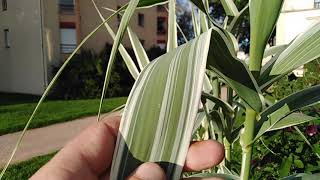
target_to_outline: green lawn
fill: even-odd
[[[50,154],[41,156],[33,158],[29,160],[25,161],[9,166],[9,167],[4,175],[3,179],[6,180],[26,180],[32,176],[36,171],[50,160],[55,154],[56,153],[52,153]],[[1,173],[1,169],[0,171]]]
[[[41,127],[60,122],[62,122],[85,116],[92,115],[96,114],[98,109],[99,103],[99,99],[93,99],[89,100],[80,100],[48,101],[43,103],[31,124],[29,129],[34,128]],[[19,131],[23,129],[36,104],[34,101],[33,103],[29,103],[12,105],[6,105],[0,104],[0,135],[13,132]],[[125,104],[127,97],[121,97],[119,98],[114,98],[106,99],[102,108],[102,112],[108,112],[121,105]]]

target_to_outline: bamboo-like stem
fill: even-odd
[[[242,147],[242,159],[241,172],[240,179],[243,180],[248,180],[249,178],[251,166],[252,150],[253,146],[252,142],[254,137],[254,131],[256,119],[256,112],[252,109],[249,107],[247,107],[246,112],[246,117],[244,125],[244,129],[242,129],[240,136],[240,143]]]
[[[225,153],[225,158],[227,162],[227,166],[229,163],[230,161],[231,163],[231,144],[230,143],[226,138],[225,136],[223,142],[224,143]]]
[[[218,131],[220,132],[217,132],[218,138],[219,139],[217,139],[219,143],[223,144],[223,139],[224,139],[222,131]],[[226,164],[226,158],[224,158],[222,162],[221,161],[220,165],[225,166]]]

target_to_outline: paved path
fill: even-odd
[[[76,120],[63,123],[56,124],[41,128],[33,129],[29,130],[26,134],[12,162],[13,163],[30,159],[30,158],[50,153],[60,149],[70,140],[78,134],[92,123],[96,122],[96,117],[95,116],[91,117],[87,117]],[[0,167],[2,167],[7,161],[14,147],[21,132],[14,133],[0,136]],[[222,99],[226,99],[226,88],[223,88],[221,93]],[[102,116],[108,116],[106,114]]]
[[[41,128],[33,129],[29,130],[26,134],[12,162],[13,163],[30,159],[30,158],[50,153],[60,149],[70,140],[91,124],[96,122],[96,117],[86,117],[80,119],[63,123],[56,124]],[[14,147],[21,132],[17,132],[10,134],[0,136],[0,167],[4,166],[8,159]]]

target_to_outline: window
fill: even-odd
[[[6,11],[7,9],[7,0],[2,0],[2,11]]]
[[[65,14],[74,14],[74,7],[75,5],[74,0],[59,0],[59,5],[60,13]]]
[[[75,23],[71,22],[64,22],[60,23],[60,43],[61,53],[67,54],[72,53],[75,49],[77,45],[77,35],[75,25]]]
[[[10,48],[9,32],[9,29],[4,29],[4,38],[5,48]]]
[[[138,25],[144,27],[144,14],[138,13]]]
[[[166,17],[158,17],[157,20],[157,34],[166,34],[166,30],[165,26],[166,22]]]
[[[314,8],[320,8],[320,0],[315,0],[314,3]]]

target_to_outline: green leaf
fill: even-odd
[[[240,13],[239,12],[234,2],[232,1],[234,0],[221,0],[222,5],[225,11],[228,16],[236,16]]]
[[[288,158],[283,158],[282,161],[279,171],[279,173],[280,177],[284,177],[289,175],[291,167],[293,162],[293,158],[291,154],[290,155]]]
[[[254,141],[255,141],[262,136],[265,132],[270,131],[275,124],[284,117],[290,113],[290,109],[288,105],[286,104],[284,105],[276,111],[275,111],[267,116],[268,120],[263,121],[263,123],[260,127],[259,124],[256,129],[258,129],[259,130],[256,135],[254,139]],[[261,121],[260,119],[259,123]]]
[[[249,4],[250,16],[250,62],[251,60],[249,69],[254,72],[258,72],[257,77],[260,73],[262,60],[265,48],[275,26],[283,4],[283,0],[250,0]]]
[[[299,159],[294,159],[294,165],[299,168],[304,168],[304,163]]]
[[[195,174],[190,176],[184,179],[195,178],[205,178],[203,179],[210,178],[216,178],[220,179],[221,178],[225,180],[240,180],[240,177],[234,175],[228,174],[211,173],[210,173],[198,173],[200,174]]]
[[[150,62],[150,61],[144,48],[136,34],[128,27],[127,29],[130,40],[132,46],[138,62],[140,70],[143,70]]]
[[[243,100],[246,103],[251,107],[258,112],[262,109],[262,104],[260,99],[259,92],[257,84],[252,75],[245,64],[240,60],[235,57],[235,52],[232,51],[233,47],[226,36],[223,31],[217,28],[213,27],[213,30],[211,40],[210,48],[209,55],[208,59],[207,68],[212,70],[224,80],[227,81],[226,82]]]
[[[211,95],[212,94],[204,93],[203,91],[202,95],[202,99],[203,98],[207,99],[215,103],[215,105],[220,107],[224,113],[224,114],[228,116],[233,117],[234,113],[234,111],[232,107],[228,104],[220,99]]]
[[[138,5],[136,6],[141,8],[144,7],[142,8],[147,8],[152,7],[158,5],[165,4],[169,1],[167,0],[140,0]]]
[[[313,121],[318,119],[320,118],[308,116],[301,113],[293,113],[281,119],[271,127],[268,131],[270,131],[282,129],[293,126],[297,125],[311,121]]]
[[[203,110],[201,113],[200,111],[197,115],[194,125],[193,129],[192,134],[196,133],[197,129],[199,128],[201,124],[206,118],[206,114]]]
[[[280,179],[283,180],[319,180],[320,178],[320,173],[315,174],[311,174],[302,173],[298,174],[282,178]]]
[[[168,29],[168,37],[167,48],[167,52],[168,52],[174,49],[178,46],[177,38],[177,34],[176,17],[176,0],[169,0],[169,12]]]
[[[295,69],[305,64],[314,60],[320,56],[320,23],[317,23],[306,31],[298,36],[279,56],[275,62],[271,65],[270,71],[267,71],[262,74],[263,77],[259,83],[261,86],[263,88],[269,85],[285,75],[291,72]]]

